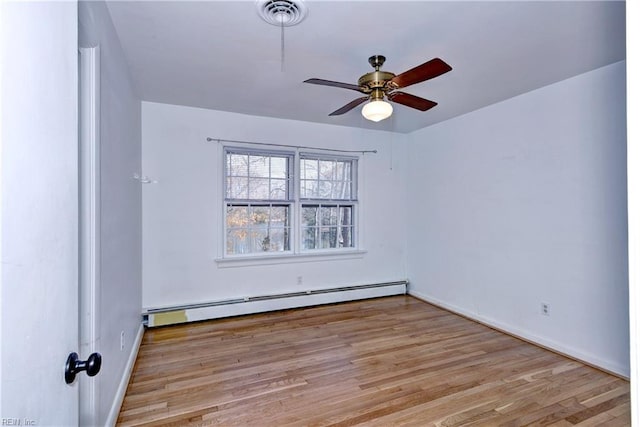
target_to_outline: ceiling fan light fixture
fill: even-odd
[[[376,122],[383,120],[391,116],[393,112],[393,106],[389,103],[383,100],[373,100],[364,105],[362,109],[362,115],[367,119]]]

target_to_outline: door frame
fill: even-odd
[[[90,354],[100,351],[100,320],[99,315],[101,287],[100,276],[100,247],[101,212],[100,197],[100,47],[79,48],[79,173],[79,338],[81,359],[86,359]],[[80,425],[97,425],[99,410],[99,388],[100,376],[90,378],[82,374],[80,378],[80,391],[79,414]]]

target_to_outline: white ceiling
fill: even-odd
[[[625,3],[621,1],[546,1],[538,2],[516,1],[305,1],[310,13],[300,25],[284,28],[284,63],[281,63],[281,28],[265,23],[258,15],[255,1],[147,1],[108,1],[108,7],[127,58],[136,88],[143,100],[280,118],[404,132],[410,132],[576,75],[625,59]],[[359,76],[372,70],[366,59],[374,53],[388,57],[383,69],[397,74],[435,57],[440,57],[453,67],[453,71],[431,80],[408,87],[403,91],[438,102],[435,108],[422,112],[397,104],[391,118],[376,124],[362,118],[359,107],[342,116],[328,117],[329,113],[361,95],[354,91],[302,83],[312,77],[355,84]]]

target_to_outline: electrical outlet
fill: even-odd
[[[125,332],[123,331],[121,331],[120,338],[120,350],[123,351],[125,346]]]
[[[297,285],[302,285],[303,283],[303,277],[301,276],[297,276]]]
[[[541,314],[546,316],[550,316],[550,304],[546,303],[542,302],[544,303],[541,303]]]

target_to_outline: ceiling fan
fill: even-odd
[[[381,55],[374,55],[367,60],[375,70],[360,77],[357,85],[314,78],[306,80],[303,82],[320,85],[338,87],[357,91],[367,95],[354,100],[333,112],[329,116],[341,115],[351,110],[364,102],[369,101],[362,109],[362,113],[365,118],[377,122],[390,116],[393,111],[392,105],[388,103],[384,99],[423,111],[433,108],[438,103],[426,99],[396,90],[434,78],[452,70],[452,67],[439,58],[435,58],[398,75],[393,73],[379,70],[387,58]]]

